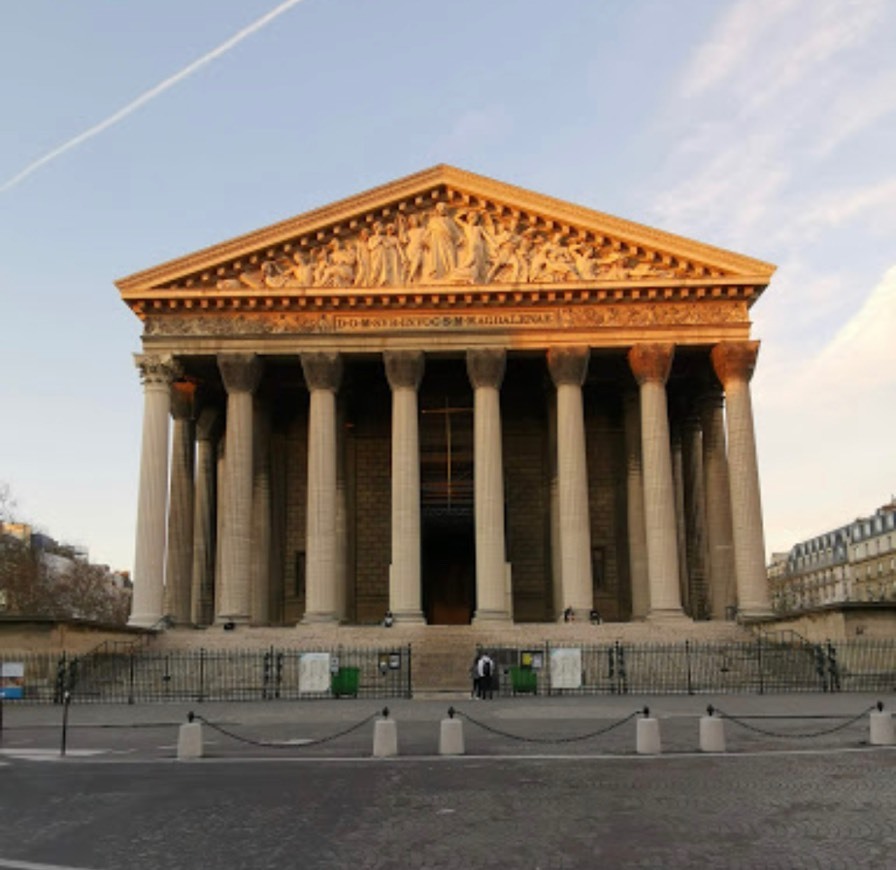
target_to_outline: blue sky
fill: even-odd
[[[3,4],[4,50],[0,57],[0,480],[12,488],[21,515],[62,540],[89,546],[92,559],[128,569],[132,562],[143,394],[130,355],[140,349],[140,324],[119,300],[113,279],[442,162],[776,263],[779,272],[752,312],[755,334],[763,343],[753,387],[768,550],[778,550],[873,510],[896,492],[896,243],[896,4],[885,0],[576,0],[561,3],[400,0],[152,0],[29,1]]]

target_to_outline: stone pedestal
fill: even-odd
[[[700,748],[701,752],[722,753],[726,751],[724,722],[721,718],[709,715],[700,718],[699,734]]]
[[[870,713],[870,736],[869,741],[871,745],[893,745],[896,740],[894,740],[894,725],[890,711],[874,711]]]
[[[645,717],[637,720],[636,735],[636,750],[637,754],[645,755],[657,755],[662,753],[659,722],[656,718],[649,717]]]
[[[398,755],[398,739],[397,724],[394,719],[386,718],[375,720],[373,740],[373,757],[391,757]]]
[[[440,728],[439,749],[439,755],[463,755],[465,751],[463,724],[462,720],[455,718],[446,718],[441,720]]]
[[[203,742],[202,725],[198,722],[194,721],[181,725],[179,728],[177,748],[177,756],[178,760],[190,760],[203,757],[204,749]]]

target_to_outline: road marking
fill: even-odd
[[[60,865],[22,861],[4,859],[0,858],[0,868],[11,868],[11,870],[89,870],[89,868],[78,867],[74,867],[70,865]]]
[[[0,750],[0,754],[21,760],[44,761],[52,761],[61,758],[59,748],[45,748],[24,747],[20,748],[9,748]],[[68,749],[65,757],[91,757],[104,754],[110,750],[102,749]],[[4,866],[0,862],[0,867]]]

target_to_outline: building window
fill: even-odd
[[[296,551],[294,563],[294,594],[296,598],[304,598],[305,594],[306,562],[306,556],[305,551]]]

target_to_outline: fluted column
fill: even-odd
[[[760,343],[752,342],[722,342],[714,347],[711,354],[715,371],[724,388],[727,411],[728,453],[729,462],[735,570],[737,581],[739,615],[750,618],[772,614],[765,565],[765,550],[757,456],[749,381],[754,369]]]
[[[559,528],[563,609],[571,608],[578,619],[587,620],[593,605],[593,591],[586,447],[582,387],[586,375],[590,352],[587,347],[577,348],[551,348],[548,353],[548,367],[557,391],[557,448]]]
[[[209,625],[214,619],[214,585],[216,526],[216,486],[217,470],[216,447],[218,411],[211,407],[205,407],[199,413],[196,423],[196,452],[192,563],[191,621],[196,625]]]
[[[641,423],[648,580],[650,595],[648,618],[683,617],[679,588],[675,508],[667,403],[665,384],[670,371],[674,350],[673,344],[638,344],[629,351],[628,359],[640,389]]]
[[[672,462],[676,531],[676,546],[678,557],[679,592],[683,611],[689,612],[690,601],[689,594],[689,585],[690,581],[686,559],[686,536],[685,487],[682,434],[680,424],[676,422],[671,427],[671,440],[670,445]]]
[[[193,474],[194,438],[193,409],[195,385],[187,381],[178,381],[171,385],[171,415],[173,419],[168,519],[167,564],[165,579],[165,611],[177,625],[185,625],[191,621],[191,586],[193,531],[193,501],[194,489]]]
[[[306,532],[306,610],[302,622],[334,622],[338,621],[337,518],[336,397],[342,374],[341,359],[337,353],[305,353],[301,357],[305,381],[310,393],[308,443],[307,521]]]
[[[717,620],[725,619],[727,608],[736,605],[736,579],[732,523],[732,508],[722,395],[717,388],[703,393],[698,402],[702,433],[702,455],[705,486],[705,507],[708,565],[708,593],[711,617]]]
[[[135,362],[139,370],[144,389],[144,409],[136,531],[136,542],[130,626],[153,627],[162,618],[166,524],[166,501],[168,478],[168,445],[170,398],[170,384],[180,373],[180,368],[171,355],[145,355],[135,355]]]
[[[271,513],[270,440],[271,433],[270,410],[266,403],[256,399],[254,417],[253,454],[252,539],[250,573],[250,622],[255,625],[268,625],[270,621]]]
[[[260,360],[253,354],[221,354],[218,359],[218,364],[228,396],[227,401],[223,537],[221,555],[221,572],[217,616],[217,622],[248,623],[250,616],[250,585],[252,529],[253,471],[253,394],[260,380],[262,368]]]
[[[477,606],[474,622],[506,621],[511,618],[508,606],[509,569],[506,563],[504,524],[504,496],[501,418],[499,391],[505,369],[505,351],[496,349],[467,351],[467,372],[474,390],[474,493]]]
[[[421,549],[419,425],[417,393],[424,368],[424,357],[420,351],[387,352],[383,353],[386,373],[392,391],[391,502],[391,553],[389,607],[396,622],[423,622],[421,587]]]
[[[683,422],[682,434],[684,481],[686,543],[685,547],[687,566],[690,583],[690,614],[696,618],[709,616],[706,582],[706,518],[704,477],[702,453],[702,439],[699,417],[690,409]]]
[[[649,586],[647,564],[647,550],[644,505],[644,489],[642,459],[640,402],[638,394],[628,390],[624,396],[624,420],[627,467],[627,517],[631,590],[632,619],[642,619],[646,617],[649,607]]]

